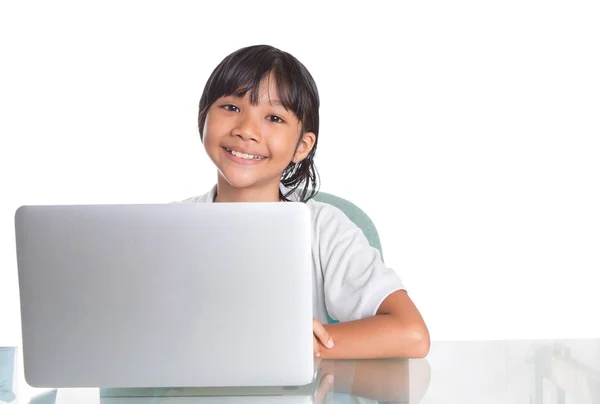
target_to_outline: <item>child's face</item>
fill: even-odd
[[[292,111],[286,110],[278,101],[278,94],[275,79],[264,79],[259,88],[259,105],[251,105],[249,92],[242,98],[231,96],[221,97],[212,104],[208,111],[203,132],[206,152],[218,169],[219,175],[231,186],[237,189],[278,187],[283,171],[291,161],[298,162],[306,157],[314,145],[315,136],[312,132],[304,134],[301,141],[301,123]]]

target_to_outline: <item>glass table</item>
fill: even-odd
[[[0,348],[0,403],[41,404],[127,404],[256,403],[429,403],[578,404],[600,404],[600,339],[583,339],[577,340],[483,341],[433,342],[429,355],[424,359],[355,360],[321,360],[319,375],[313,384],[294,388],[196,389],[39,389],[28,386],[23,375],[21,350],[17,348]]]

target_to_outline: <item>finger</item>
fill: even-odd
[[[314,335],[313,336],[313,352],[314,356],[320,357],[320,345],[318,341]]]
[[[334,345],[333,340],[329,335],[323,326],[318,320],[314,319],[313,320],[313,332],[314,334],[317,338],[324,346],[328,348],[332,348]]]
[[[334,379],[334,376],[331,374],[325,374],[321,379],[315,395],[315,404],[321,404],[324,400],[324,399],[328,392],[332,391]]]

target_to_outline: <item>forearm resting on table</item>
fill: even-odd
[[[427,332],[404,324],[395,316],[388,314],[380,314],[375,316],[354,321],[324,325],[324,327],[334,341],[334,348],[321,347],[319,351],[322,358],[341,359],[388,358],[420,358],[427,355],[429,348],[429,336]]]
[[[421,358],[426,356],[429,351],[430,339],[428,330],[420,313],[408,295],[405,290],[398,290],[386,297],[379,307],[375,316],[353,321],[329,324],[323,326],[335,343],[333,348],[320,347],[319,351],[322,358],[343,359],[389,358]]]

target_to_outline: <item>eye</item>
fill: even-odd
[[[267,117],[268,120],[275,123],[283,123],[284,121],[283,119],[275,115],[271,115]]]
[[[237,112],[239,112],[239,108],[237,106],[230,104],[226,104],[222,106],[222,108],[228,111]]]

